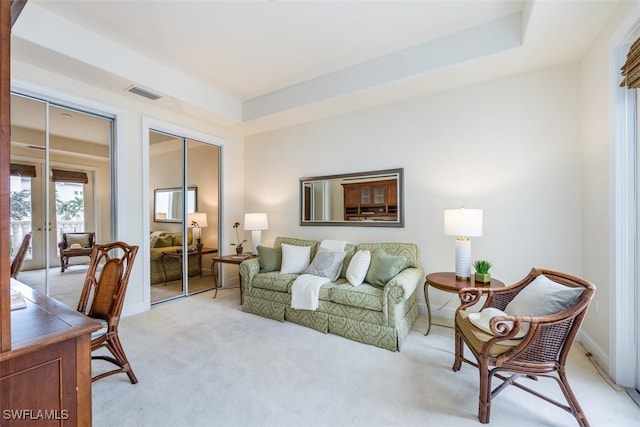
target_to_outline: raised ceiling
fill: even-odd
[[[580,59],[621,1],[608,0],[581,1],[575,0],[431,1],[80,1],[30,0],[13,30],[12,53],[14,60],[51,70],[109,91],[124,93],[133,84],[164,96],[154,103],[217,122],[222,126],[232,126],[248,134],[462,86],[481,81]]]

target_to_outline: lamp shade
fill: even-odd
[[[196,212],[194,213],[188,214],[188,226],[193,227],[195,227],[204,228],[208,226],[206,213],[200,213]]]
[[[252,231],[267,230],[268,228],[268,219],[266,213],[246,213],[244,219],[244,229]]]
[[[458,209],[448,209],[444,211],[444,231],[446,235],[465,237],[473,237],[482,236],[483,228],[483,211],[480,209],[469,209],[462,208]]]

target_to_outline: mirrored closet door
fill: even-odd
[[[12,256],[15,256],[25,236],[30,235],[30,243],[17,279],[55,298],[72,307],[76,306],[83,283],[89,256],[81,255],[68,258],[68,264],[62,269],[60,245],[66,233],[91,233],[95,242],[112,240],[114,226],[112,222],[111,157],[113,119],[13,92],[11,98],[10,236]]]
[[[211,257],[217,253],[219,230],[219,203],[220,147],[158,130],[150,130],[149,135],[149,180],[151,200],[150,213],[150,298],[152,304],[213,289],[214,283],[211,268]]]

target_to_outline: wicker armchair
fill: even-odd
[[[542,269],[533,269],[524,279],[514,285],[503,288],[491,289],[478,287],[462,289],[459,293],[461,301],[455,316],[455,359],[452,370],[458,371],[463,361],[479,369],[479,405],[478,416],[481,423],[489,423],[491,400],[509,385],[513,385],[563,409],[575,416],[580,426],[587,427],[589,423],[568,383],[565,366],[567,356],[595,292],[595,286],[586,280],[568,274]],[[554,400],[518,382],[519,377],[524,377],[536,380],[540,377],[552,378],[559,384],[568,404]],[[482,309],[493,307],[508,314],[491,318],[487,328],[478,327],[476,321],[480,315],[466,310],[480,302],[483,297],[487,297]],[[465,358],[463,353],[465,343],[478,363]],[[492,381],[494,377],[502,381],[493,391]],[[530,315],[522,315],[524,310]]]

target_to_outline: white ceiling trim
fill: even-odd
[[[519,47],[522,43],[522,15],[519,13],[427,42],[350,67],[258,97],[246,101],[243,105],[243,118],[244,122],[348,94],[362,91],[458,64],[474,60]]]
[[[50,50],[79,62],[117,76],[129,82],[129,86],[122,88],[123,92],[133,83],[168,96],[214,113],[227,121],[236,122],[241,121],[241,106],[240,102],[187,76],[146,58],[139,53],[106,39],[34,4],[26,8],[12,30],[12,36],[28,43]]]

